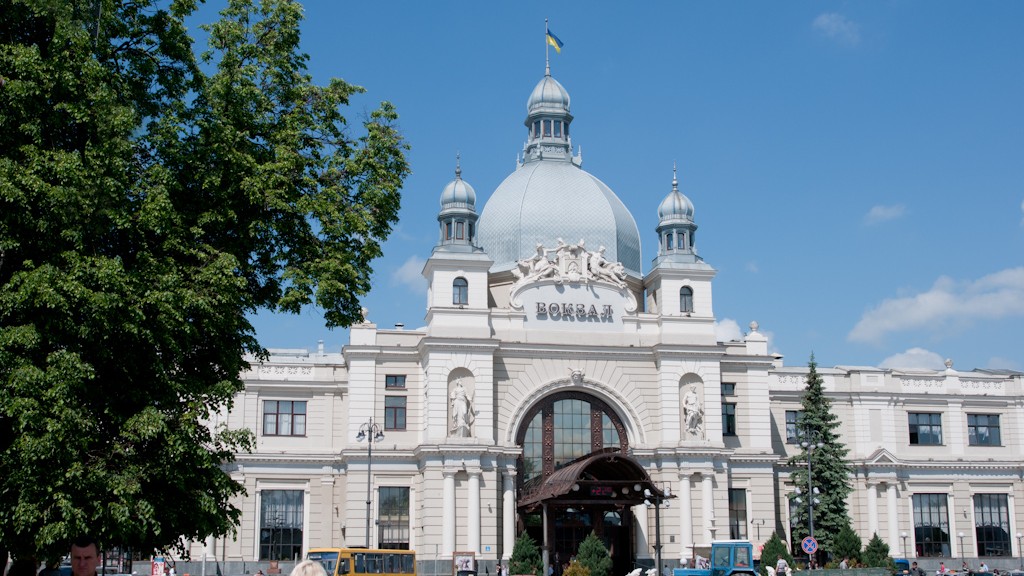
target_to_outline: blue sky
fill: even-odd
[[[812,351],[821,366],[850,365],[939,368],[950,357],[956,369],[1024,367],[1024,156],[1024,2],[916,1],[866,2],[347,2],[307,1],[302,43],[317,83],[337,76],[368,89],[347,112],[352,122],[386,99],[397,106],[413,172],[405,184],[401,218],[374,269],[374,291],[364,300],[371,320],[381,327],[423,325],[427,290],[420,271],[437,238],[438,195],[454,175],[456,153],[461,153],[463,176],[478,192],[478,211],[512,169],[525,138],[526,98],[544,73],[544,20],[565,44],[561,54],[551,53],[552,72],[572,96],[573,144],[582,147],[585,169],[607,183],[631,210],[642,234],[644,273],[655,255],[657,206],[671,188],[673,162],[679,165],[680,190],[694,202],[698,252],[715,269],[714,307],[722,336],[739,337],[755,319],[788,365],[805,365]],[[347,330],[328,331],[315,308],[298,316],[263,314],[253,319],[263,345],[274,348],[338,349],[348,341]],[[198,19],[210,19],[215,2]]]

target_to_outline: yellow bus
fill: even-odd
[[[307,559],[319,562],[324,568],[329,576],[340,576],[360,574],[370,574],[386,576],[416,575],[415,551],[409,550],[351,548],[313,548],[307,554]]]

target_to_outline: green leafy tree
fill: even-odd
[[[793,566],[794,564],[792,556],[786,546],[776,532],[773,532],[771,536],[765,543],[761,551],[759,573],[763,576],[769,575],[766,569],[767,566],[775,567],[780,557],[785,559],[788,565]]]
[[[879,537],[877,533],[874,533],[872,538],[865,547],[862,556],[862,562],[868,567],[875,567],[888,569],[889,571],[895,570],[895,564],[890,555],[890,550],[888,545]]]
[[[847,524],[841,528],[833,540],[833,544],[831,550],[833,556],[833,560],[837,563],[844,558],[848,558],[852,561],[861,562],[861,551],[862,545],[860,536]]]
[[[824,393],[823,382],[812,353],[810,360],[806,387],[802,399],[802,414],[798,422],[802,451],[787,461],[792,468],[791,481],[802,493],[793,497],[801,500],[795,505],[793,523],[793,542],[799,542],[809,534],[809,505],[814,500],[818,500],[813,506],[814,535],[821,545],[821,549],[834,550],[834,539],[843,527],[850,526],[846,500],[852,489],[850,482],[850,471],[847,461],[848,448],[839,440],[838,430],[840,423],[837,416],[831,412],[831,402]],[[817,489],[818,493],[808,495],[808,457],[812,468],[812,489]]]
[[[529,534],[524,531],[515,541],[510,559],[508,570],[510,575],[516,576],[521,575],[527,575],[540,576],[543,569],[543,562],[537,544]]]
[[[577,552],[576,559],[579,563],[589,571],[590,576],[610,576],[612,568],[612,560],[608,551],[601,540],[595,532],[591,532],[580,544]]]
[[[233,531],[241,512],[230,502],[244,491],[223,465],[250,448],[251,434],[213,426],[242,386],[245,354],[264,355],[248,317],[259,310],[299,311],[310,304],[322,308],[328,327],[346,326],[360,317],[359,297],[369,291],[371,266],[398,215],[400,187],[408,171],[394,109],[386,101],[353,130],[341,110],[361,88],[334,79],[325,87],[312,84],[299,48],[300,5],[290,0],[232,0],[209,32],[210,50],[201,69],[184,24],[197,0],[6,0],[0,8],[0,211],[0,546],[19,556],[64,554],[70,536],[88,531],[105,543],[140,550],[164,549]]]

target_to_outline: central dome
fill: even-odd
[[[605,246],[608,260],[621,262],[629,274],[639,278],[641,265],[640,239],[637,226],[630,212],[612,190],[597,178],[570,162],[553,160],[524,163],[501,183],[487,202],[481,214],[478,231],[480,244],[494,262],[492,271],[512,270],[517,260],[529,258],[535,254],[537,243],[553,248],[558,238],[575,243],[582,239],[590,251]]]

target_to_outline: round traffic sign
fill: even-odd
[[[809,536],[802,539],[801,546],[802,550],[808,554],[814,554],[818,548],[818,544],[815,538]]]

